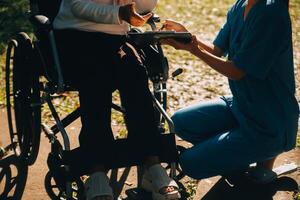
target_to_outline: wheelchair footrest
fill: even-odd
[[[113,162],[107,162],[101,158],[91,156],[85,157],[81,155],[83,155],[81,147],[68,151],[64,151],[63,162],[64,164],[69,166],[71,176],[81,176],[89,173],[89,170],[91,163],[97,163],[102,164],[108,168],[111,169],[126,167],[134,166],[142,164],[145,156],[141,155],[141,149],[136,149],[132,147],[132,143],[129,143],[127,139],[118,139],[114,142],[116,142],[114,152],[110,152],[113,156]],[[175,134],[161,134],[161,143],[162,141],[161,149],[159,155],[160,161],[166,163],[177,162],[178,158],[178,152],[176,148],[175,138]],[[92,161],[89,159],[93,159]]]

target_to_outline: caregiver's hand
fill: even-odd
[[[183,50],[188,51],[192,53],[196,51],[198,48],[199,50],[198,43],[196,36],[193,36],[191,42],[187,43],[179,42],[174,39],[167,39],[161,40],[161,44],[165,45],[169,45],[173,47],[178,50]]]
[[[183,25],[179,23],[172,20],[166,20],[163,24],[162,28],[160,29],[163,30],[170,30],[168,31],[172,30],[178,32],[189,32]]]
[[[193,36],[191,42],[187,43],[179,42],[173,39],[165,39],[161,41],[161,44],[168,45],[172,46],[173,47],[178,50],[185,50],[191,52],[191,53],[198,49],[198,41],[196,37],[197,36]],[[166,20],[163,24],[162,28],[159,30],[164,31],[169,31],[184,32],[188,32],[188,30],[181,24],[177,22],[170,20]]]

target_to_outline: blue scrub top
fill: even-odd
[[[256,141],[270,141],[270,145],[285,150],[291,150],[295,145],[298,126],[298,122],[299,110],[297,101],[295,97],[295,87],[292,44],[292,38],[291,23],[287,7],[283,0],[260,0],[253,6],[245,21],[243,15],[247,0],[238,0],[235,4],[229,11],[227,17],[227,21],[215,39],[214,44],[228,54],[228,59],[234,62],[237,67],[243,70],[246,74],[241,80],[229,80],[230,88],[233,95],[233,99],[231,107],[234,114],[244,132],[250,137],[256,139]]]

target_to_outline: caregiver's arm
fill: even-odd
[[[210,53],[216,56],[221,57],[224,53],[220,48],[208,42],[205,42],[201,40],[197,39],[197,43],[200,47],[204,49]],[[163,24],[163,29],[166,30],[175,30],[177,32],[189,32],[183,25],[179,23],[172,20],[166,20]]]
[[[202,48],[208,52],[218,57],[221,57],[224,53],[220,48],[211,43],[202,41],[198,39],[197,38],[198,46]]]
[[[212,44],[207,44],[201,41],[194,35],[190,43],[183,43],[175,41],[176,40],[169,39],[162,41],[163,44],[167,44],[172,46],[176,49],[181,50],[185,50],[190,52],[202,60],[212,68],[230,79],[234,80],[238,80],[244,77],[245,73],[240,69],[231,61],[221,58],[223,51],[219,48]],[[167,20],[163,25],[163,30],[174,30],[178,32],[188,32],[188,30],[181,24],[177,22],[171,20]]]
[[[178,42],[172,39],[168,39],[163,41],[163,44],[167,44],[174,47],[175,49],[188,51],[202,60],[212,68],[230,79],[234,80],[238,80],[244,77],[245,73],[242,70],[235,66],[235,64],[231,61],[219,57],[209,52],[210,48],[205,49],[200,45],[196,36],[193,36],[192,41],[189,43],[184,43]]]
[[[198,48],[193,48],[190,52],[202,60],[212,68],[230,79],[234,80],[238,80],[244,77],[246,73],[237,67],[235,65],[232,61],[221,58],[214,55],[207,51],[199,45]]]

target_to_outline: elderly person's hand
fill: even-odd
[[[145,24],[152,15],[152,13],[149,13],[145,15],[142,15],[138,14],[135,8],[135,2],[128,4],[120,7],[119,11],[119,15],[120,19],[125,21],[134,26],[138,26],[136,27],[142,26]]]

